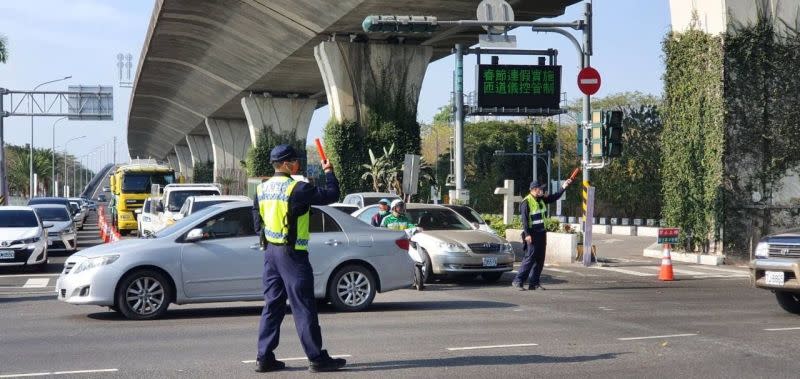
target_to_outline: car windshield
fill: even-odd
[[[474,228],[461,217],[457,213],[450,209],[408,209],[407,212],[410,219],[416,224],[424,230],[471,230]]]
[[[209,214],[220,208],[216,207],[209,207],[198,212],[193,213],[190,215],[178,221],[174,224],[167,227],[156,233],[155,236],[157,238],[167,237],[178,232],[183,229],[184,226],[191,223],[195,223],[199,220],[204,219]]]
[[[160,184],[162,187],[175,182],[175,176],[171,173],[126,173],[124,176],[122,186],[122,192],[131,193],[149,193],[151,189],[151,184]]]
[[[202,196],[219,195],[219,191],[215,190],[192,190],[188,191],[178,191],[172,192],[169,196],[168,206],[168,210],[172,212],[178,212],[188,197],[193,196]]]
[[[2,210],[0,213],[0,228],[31,228],[36,227],[39,225],[34,212],[27,210]]]
[[[398,198],[394,197],[364,197],[363,200],[363,206],[365,207],[371,205],[377,204],[380,200],[386,198],[390,200],[391,201]]]
[[[468,220],[469,222],[481,224],[485,224],[485,222],[482,218],[477,212],[470,208],[464,207],[452,208],[460,215]]]
[[[47,221],[70,221],[70,215],[65,208],[35,208],[36,213],[38,214],[40,219]]]

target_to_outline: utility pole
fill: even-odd
[[[455,57],[456,61],[455,72],[455,105],[456,109],[455,116],[454,140],[455,160],[455,194],[456,200],[460,200],[462,196],[461,193],[464,188],[464,148],[464,135],[464,119],[463,88],[463,68],[464,44],[455,44]],[[458,204],[458,202],[453,202],[451,198],[451,203]]]

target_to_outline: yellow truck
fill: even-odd
[[[177,182],[174,170],[167,166],[153,163],[135,163],[119,166],[110,177],[110,187],[113,197],[109,205],[112,223],[119,231],[121,235],[126,235],[131,231],[139,229],[135,211],[143,206],[145,199],[151,196],[152,185],[158,185],[162,188],[167,185]]]

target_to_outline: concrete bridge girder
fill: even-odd
[[[179,145],[174,146],[175,153],[178,161],[179,171],[183,176],[187,178],[191,178],[193,174],[193,164],[191,152],[188,145]]]
[[[203,164],[214,160],[212,146],[210,137],[207,135],[190,134],[185,136],[186,141],[191,155],[191,163],[193,167],[199,164]]]

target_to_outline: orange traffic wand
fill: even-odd
[[[574,169],[569,178],[570,180],[574,181],[579,173],[580,173],[580,167]]]
[[[323,148],[319,138],[316,138],[315,141],[316,146],[319,154],[321,158],[323,161],[327,161],[327,157],[326,156]]]
[[[674,277],[672,265],[671,261],[670,248],[671,247],[669,243],[665,244],[664,243],[662,262],[658,279],[662,281],[673,281]]]

